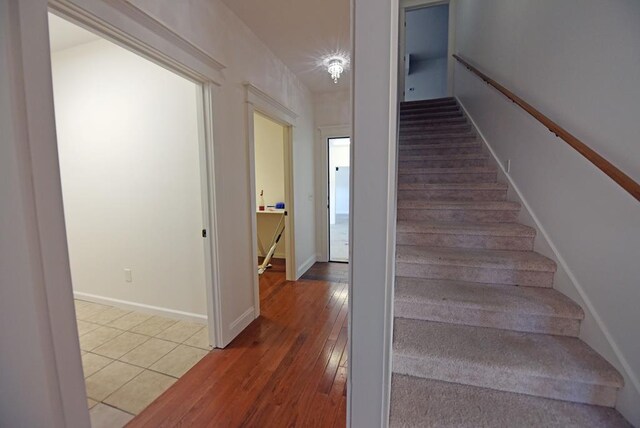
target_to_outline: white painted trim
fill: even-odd
[[[254,313],[255,315],[255,307],[250,307],[241,315],[235,320],[229,324],[228,328],[230,332],[230,337],[235,337],[243,331],[255,318]]]
[[[413,9],[419,9],[424,7],[435,6],[445,4],[449,4],[448,41],[447,64],[447,88],[448,96],[453,96],[455,60],[452,56],[455,52],[456,0],[400,0],[400,7],[398,27],[399,28],[398,43],[399,47],[398,52],[399,59],[398,64],[398,95],[399,101],[404,101],[405,96],[404,92],[405,82],[405,57],[406,33],[404,24],[406,20],[406,12]]]
[[[88,293],[74,291],[74,298],[99,304],[117,307],[122,309],[136,311],[182,320],[207,324],[207,316],[205,315],[182,311],[161,307],[123,300],[96,295]]]
[[[285,218],[285,242],[286,280],[295,280],[299,279],[295,253],[295,213],[293,164],[294,136],[297,114],[269,95],[252,84],[247,82],[243,84],[246,92],[246,112],[247,150],[249,154],[249,181],[250,209],[250,228],[252,235],[252,256],[250,269],[254,272],[253,278],[254,300],[254,317],[257,318],[260,314],[259,278],[257,270],[258,251],[257,238],[257,221],[256,214],[257,206],[255,198],[256,193],[255,178],[255,153],[254,114],[258,113],[284,126],[285,130],[284,152],[285,178],[285,207],[287,214]]]
[[[318,179],[318,183],[316,187],[316,191],[318,195],[316,211],[318,220],[317,225],[317,261],[329,262],[329,226],[328,205],[329,193],[328,182],[329,178],[328,167],[329,163],[328,142],[329,138],[346,137],[351,138],[352,130],[349,124],[318,126],[319,136],[316,166],[319,170],[317,175]]]
[[[72,21],[76,24],[117,44],[188,78],[197,82],[209,81],[219,85],[225,80],[221,72],[224,66],[201,49],[189,41],[175,33],[155,18],[128,2],[116,0],[82,0],[81,4],[76,0],[49,0],[49,8],[54,13]]]
[[[317,259],[316,255],[314,254],[301,264],[297,270],[296,276],[299,278],[300,277],[310,268],[316,263]]]
[[[247,102],[260,106],[261,111],[265,114],[274,118],[290,126],[294,126],[298,115],[292,110],[254,85],[246,81],[244,84],[247,92]]]
[[[525,197],[511,177],[507,172],[505,167],[488,141],[462,102],[458,98],[458,102],[492,156],[499,167],[502,176],[508,180],[510,188],[512,189],[519,201],[526,211],[525,215],[532,221],[532,226],[536,229],[537,235],[542,237],[551,254],[545,251],[545,255],[553,259],[559,266],[558,271],[562,270],[568,277],[573,287],[581,298],[587,312],[593,319],[598,328],[608,344],[611,352],[618,360],[618,369],[622,369],[624,377],[630,381],[635,391],[634,395],[640,399],[640,380],[620,350],[616,342],[598,313],[584,289],[553,242],[550,236],[536,215]],[[590,345],[588,338],[581,335],[580,338]]]

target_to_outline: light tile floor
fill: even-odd
[[[124,426],[133,416],[139,413],[209,352],[208,330],[204,324],[171,319],[80,300],[76,300],[75,305],[88,401],[93,428],[112,428]]]

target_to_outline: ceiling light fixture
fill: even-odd
[[[332,55],[324,58],[323,61],[323,65],[325,66],[335,84],[342,74],[348,67],[349,62],[347,58],[341,55]]]

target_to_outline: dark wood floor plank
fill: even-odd
[[[130,423],[130,427],[211,426],[226,427],[342,427],[346,426],[347,340],[347,285],[344,281],[334,282],[313,279],[290,282],[284,279],[284,265],[275,260],[274,266],[262,275],[260,281],[261,315],[225,349],[212,351]],[[314,270],[313,277],[347,278],[345,265],[339,265],[338,271],[331,271],[331,266],[321,265]]]

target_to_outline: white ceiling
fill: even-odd
[[[54,52],[69,48],[78,45],[98,40],[101,38],[98,35],[94,34],[53,14],[49,13],[49,22],[50,42],[51,50]]]
[[[322,56],[337,50],[350,52],[350,0],[224,0],[223,1],[302,81],[312,92],[344,90],[349,89],[350,71],[346,71],[336,84],[331,80],[327,71],[317,65]]]

